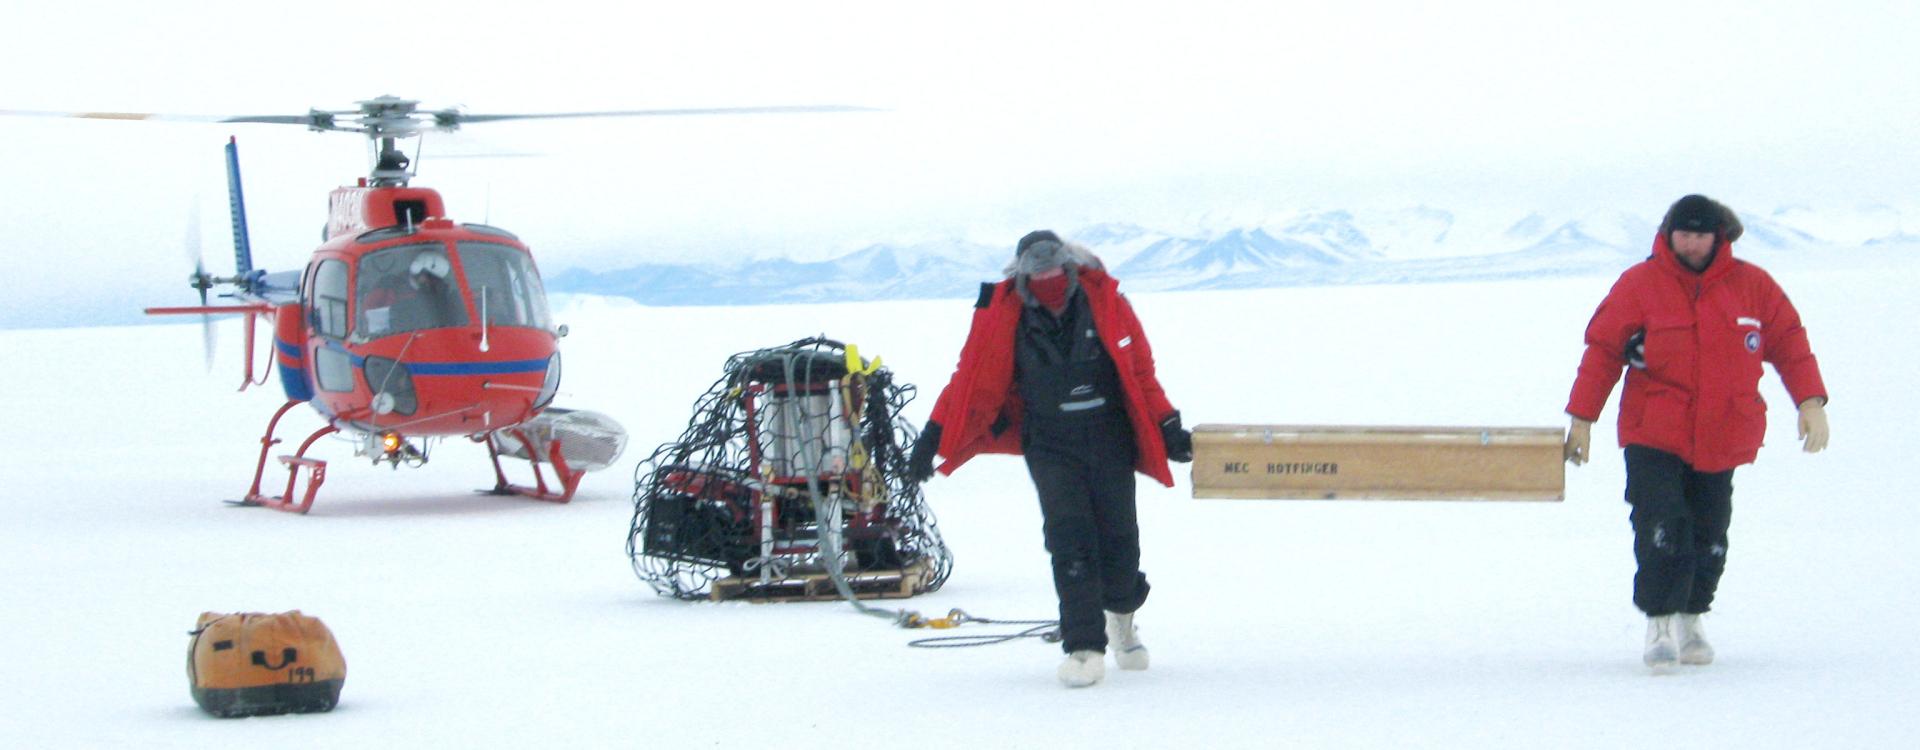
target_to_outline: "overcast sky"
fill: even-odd
[[[1623,209],[1655,214],[1680,193],[1705,192],[1749,212],[1791,205],[1912,204],[1911,179],[1920,165],[1920,11],[1913,2],[1445,2],[1121,3],[967,2],[327,2],[302,4],[9,1],[0,30],[0,109],[292,115],[388,94],[485,113],[792,104],[855,104],[885,109],[877,113],[488,124],[427,140],[417,184],[441,188],[456,219],[501,224],[531,241],[546,269],[733,254],[823,257],[869,244],[965,238],[1010,244],[1025,229],[1124,220],[1175,230],[1308,208],[1431,206],[1484,211]],[[286,127],[0,118],[8,254],[34,282],[7,305],[168,289],[187,267],[181,239],[198,195],[211,266],[223,271],[228,248],[219,149],[229,134],[240,137],[258,262],[274,270],[300,266],[319,238],[327,190],[365,173],[365,146],[355,137]],[[468,153],[523,154],[513,158],[437,159]]]

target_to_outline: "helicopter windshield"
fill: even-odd
[[[484,309],[484,316],[488,325],[551,328],[551,320],[542,285],[528,254],[510,246],[479,242],[460,242],[458,246],[466,281],[474,297],[476,310]]]
[[[356,288],[356,332],[366,337],[377,337],[424,329],[463,326],[468,324],[467,311],[452,272],[452,266],[444,245],[436,243],[393,247],[369,253],[359,260]]]

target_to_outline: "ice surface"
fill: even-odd
[[[198,325],[0,331],[12,376],[1,465],[8,515],[0,536],[0,632],[11,686],[0,706],[0,736],[8,747],[225,746],[858,747],[1912,747],[1920,737],[1916,522],[1912,463],[1898,448],[1913,428],[1920,264],[1890,252],[1831,268],[1812,262],[1770,267],[1802,311],[1832,393],[1833,447],[1813,457],[1797,452],[1791,406],[1770,370],[1763,387],[1773,412],[1758,464],[1738,470],[1730,567],[1707,629],[1721,655],[1716,665],[1653,678],[1639,662],[1643,620],[1628,601],[1633,559],[1610,407],[1594,434],[1599,459],[1570,473],[1564,504],[1194,501],[1186,488],[1139,483],[1145,566],[1155,589],[1138,622],[1155,664],[1082,691],[1056,685],[1057,648],[1034,641],[952,651],[907,648],[916,636],[839,604],[690,604],[656,597],[630,572],[624,553],[633,460],[676,434],[728,354],[822,333],[856,344],[923,391],[909,411],[922,419],[951,371],[971,313],[968,300],[793,306],[651,308],[576,298],[560,309],[568,368],[559,404],[609,413],[633,434],[624,463],[589,477],[570,506],[471,494],[492,482],[482,450],[462,441],[437,445],[427,468],[397,472],[358,463],[345,443],[318,444],[333,470],[310,516],[223,506],[246,489],[263,424],[279,401],[273,386],[237,395],[239,347],[226,346],[212,375],[201,372]],[[1529,280],[1133,294],[1155,349],[1163,384],[1188,421],[1559,426],[1587,318],[1613,278],[1592,275]],[[330,714],[237,720],[209,719],[189,699],[184,666],[188,630],[201,610],[274,611],[297,608],[324,619],[338,636],[350,668],[340,707]],[[1007,618],[1051,617],[1053,600],[1033,493],[1020,461],[987,456],[926,487],[957,565],[943,591],[889,606]],[[287,419],[291,438],[319,425],[304,408]]]

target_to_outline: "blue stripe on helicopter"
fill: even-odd
[[[544,372],[548,366],[548,359],[511,361],[452,363],[431,363],[408,362],[403,365],[413,375],[481,375]]]
[[[411,375],[484,375],[544,372],[548,367],[549,359],[511,360],[510,361],[437,363],[405,362],[404,367]],[[359,355],[350,355],[350,363],[355,368],[364,368],[366,357]],[[346,349],[337,342],[327,341],[326,347],[346,354]]]
[[[544,359],[486,362],[440,363],[406,362],[404,367],[410,375],[487,375],[543,372],[547,369],[549,360]],[[364,368],[366,358],[355,355],[352,359],[352,365],[357,368]]]
[[[275,343],[276,347],[281,355],[295,361],[299,361],[303,359],[303,351],[300,346],[283,341],[276,338]]]

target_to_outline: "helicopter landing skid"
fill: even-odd
[[[284,494],[279,496],[265,496],[260,489],[268,453],[271,447],[281,441],[273,436],[278,423],[287,411],[301,402],[290,400],[277,411],[270,421],[266,433],[261,440],[262,446],[253,483],[245,499],[235,504],[241,505],[266,507],[287,512],[305,514],[311,508],[317,492],[325,480],[326,461],[305,457],[306,450],[319,438],[339,431],[332,423],[317,430],[302,442],[295,454],[279,456],[280,462],[286,466],[289,473]],[[308,477],[307,486],[296,502],[295,491],[303,467]]]
[[[540,452],[530,449],[535,443],[521,430],[515,429],[510,432],[527,447],[527,459],[533,471],[535,487],[512,484],[508,481],[500,464],[500,453],[493,440],[487,440],[490,458],[496,473],[496,487],[478,492],[493,495],[518,495],[545,502],[566,503],[570,501],[586,471],[573,470],[566,462],[558,439],[551,440],[546,447],[545,454],[555,473],[558,492],[550,490],[541,470]]]

